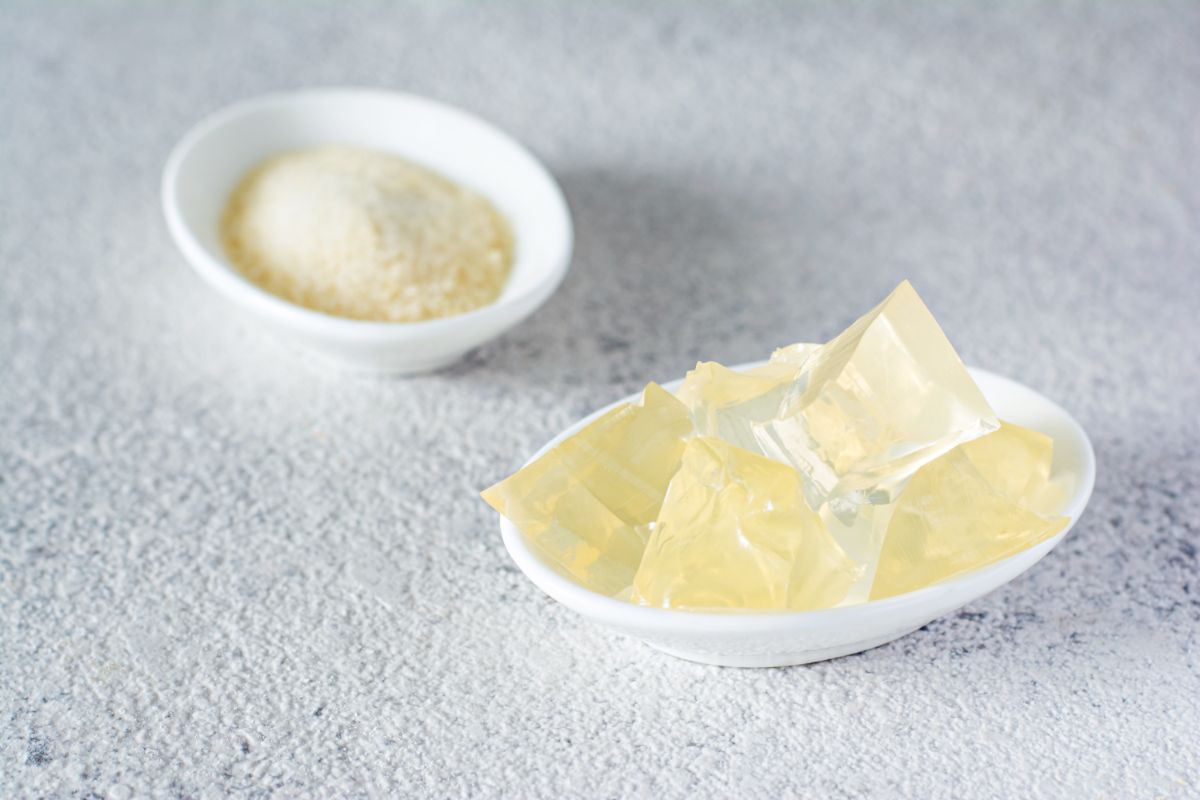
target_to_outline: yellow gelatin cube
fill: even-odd
[[[770,419],[776,414],[780,402],[797,374],[797,368],[792,364],[772,362],[744,372],[735,371],[715,362],[701,362],[687,374],[676,395],[691,412],[697,434],[719,438],[737,446],[757,452],[758,446],[752,427],[753,423]]]
[[[818,349],[818,345],[800,343],[776,350],[769,363],[748,370],[736,371],[715,362],[700,362],[688,373],[676,394],[691,411],[697,434],[716,437],[753,452],[761,452],[752,425],[772,419],[778,412],[779,406],[798,374],[800,366],[807,356]]]
[[[997,429],[998,420],[942,331],[911,285],[905,280],[882,303],[829,343],[803,358],[800,373],[780,407],[777,417],[754,425],[755,433],[764,454],[797,468],[807,479],[810,502],[818,505],[831,498],[860,497],[855,503],[888,504],[917,469],[962,443]],[[849,524],[857,511],[853,503],[847,511],[838,511]]]
[[[1065,517],[1040,513],[1033,508],[1046,510],[1053,443],[1043,435],[1005,422],[998,431],[964,444],[917,471],[895,504],[881,550],[870,597],[880,599],[907,592],[971,571],[1009,556],[1045,540],[1062,530],[1069,520]]]
[[[820,350],[821,345],[810,343],[798,343],[778,348],[774,351],[769,362],[776,365],[782,364],[798,368],[803,367],[810,357]]]
[[[962,447],[985,479],[1004,496],[1023,507],[1044,515],[1053,514],[1062,507],[1066,497],[1068,475],[1052,479],[1053,443],[1051,436],[1001,420],[999,431],[965,443]]]
[[[692,425],[687,409],[670,393],[653,383],[646,386],[639,404],[626,403],[610,411],[511,476],[481,493],[486,502],[514,523],[547,562],[586,587],[613,597],[629,590],[646,544],[649,524],[655,519],[672,476],[678,469],[686,438],[691,435]]]
[[[710,437],[696,437],[687,444],[678,473],[672,479],[635,578],[632,601],[660,608],[817,609],[837,605],[860,574],[803,499],[801,479],[795,469]]]

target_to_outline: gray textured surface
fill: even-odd
[[[947,6],[624,6],[196,7],[27,5],[0,16],[0,695],[0,796],[432,795],[437,796],[979,796],[1177,797],[1200,794],[1198,370],[1200,239],[1200,9],[1194,4]],[[1093,435],[1101,469],[1088,515],[1059,549],[1018,582],[888,647],[808,668],[748,672],[688,665],[596,629],[551,603],[512,569],[478,492],[578,415],[704,357],[733,362],[759,357],[777,344],[834,333],[904,276],[912,277],[968,361],[1022,379],[1070,408]],[[422,92],[475,110],[523,138],[559,175],[577,217],[578,257],[563,290],[527,324],[444,373],[403,381],[349,380],[314,369],[242,324],[184,266],[159,219],[157,181],[168,148],[202,114],[249,94],[315,84],[370,84]]]

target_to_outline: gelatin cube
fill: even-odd
[[[511,476],[481,493],[486,502],[514,523],[545,561],[586,587],[610,596],[629,590],[646,544],[649,524],[655,519],[671,478],[678,468],[686,437],[691,435],[692,425],[686,408],[668,392],[652,382],[647,386],[639,404],[621,404]]]
[[[864,602],[870,599],[875,573],[879,560],[879,556],[888,528],[896,504],[875,505],[863,504],[851,518],[846,519],[834,513],[828,502],[820,508],[819,515],[831,537],[839,544],[853,562],[860,566],[860,576],[848,590],[842,605]]]
[[[918,470],[895,503],[879,557],[870,598],[881,599],[927,586],[987,565],[1044,541],[1065,528],[1067,517],[1044,515],[1020,504],[1023,499],[1039,507],[1045,502],[1052,451],[1041,435],[1007,423],[996,432],[963,445]]]
[[[803,367],[810,358],[820,350],[821,345],[810,343],[796,343],[791,345],[778,348],[774,351],[770,359],[770,363],[777,365],[783,364],[798,368]]]
[[[701,362],[686,375],[677,395],[691,413],[696,432],[700,435],[715,437],[737,446],[757,452],[759,448],[752,427],[754,423],[767,420],[775,415],[786,391],[797,375],[797,367],[783,362],[774,362],[746,371],[735,371],[715,362]]]
[[[678,473],[672,479],[634,582],[632,600],[642,604],[665,608],[817,609],[837,605],[860,574],[804,500],[800,475],[792,468],[711,437],[696,437],[687,444]]]
[[[596,496],[599,501],[630,525],[645,525],[654,519],[672,475],[677,470],[685,439],[694,431],[686,409],[674,396],[655,383],[649,383],[645,389],[640,403],[619,408],[613,418],[603,418],[560,444],[557,449],[565,467]]]
[[[587,587],[607,595],[617,595],[629,586],[645,546],[644,530],[623,520],[602,502],[580,481],[574,478],[561,462],[553,459],[542,459],[484,493],[485,500],[513,522],[543,559]]]
[[[997,429],[998,420],[946,337],[911,285],[905,280],[886,300],[816,352],[804,357],[801,372],[784,399],[776,417],[752,426],[763,453],[798,469],[806,478],[810,502],[818,506],[831,498],[842,498],[850,504],[845,512],[838,512],[848,524],[861,503],[882,504],[890,502],[917,469],[962,443]]]
[[[1045,434],[1001,420],[999,431],[965,443],[962,447],[981,474],[999,493],[1021,506],[1043,515],[1052,515],[1062,507],[1066,497],[1067,476],[1051,477],[1053,459],[1053,440]]]

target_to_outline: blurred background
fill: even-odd
[[[1175,797],[1198,791],[1194,728],[1200,721],[1200,667],[1196,656],[1200,369],[1200,5],[1182,2],[1017,3],[107,3],[5,3],[0,23],[0,639],[0,795],[438,794],[442,796],[816,794],[1011,795],[1025,789]],[[508,473],[568,422],[651,381],[679,377],[699,359],[738,364],[792,341],[829,339],[906,277],[913,281],[966,361],[1028,383],[1077,415],[1096,444],[1100,478],[1087,516],[1058,550],[1017,583],[883,649],[807,668],[747,673],[688,665],[593,628],[542,596],[511,567],[479,490]],[[512,133],[541,158],[561,182],[574,216],[577,249],[564,287],[526,323],[446,371],[404,380],[348,379],[305,362],[239,318],[186,268],[161,219],[158,182],[169,149],[199,118],[234,101],[275,90],[344,84],[399,89],[467,108]]]

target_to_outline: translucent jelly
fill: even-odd
[[[832,507],[850,523],[860,503],[890,503],[914,471],[958,445],[996,429],[999,422],[946,337],[911,285],[905,281],[881,304],[806,359],[774,418],[751,425],[764,454],[795,467],[806,477],[810,501],[819,506],[827,500],[850,499],[847,508]]]
[[[1052,479],[1053,441],[1048,435],[1002,421],[999,431],[964,444],[963,448],[983,477],[1004,496],[1023,507],[1042,514],[1048,514],[1061,507],[1068,491],[1063,479]]]
[[[765,366],[738,372],[712,362],[699,363],[685,378],[676,397],[652,383],[638,401],[613,409],[483,495],[488,503],[510,519],[544,560],[588,589],[648,606],[673,609],[817,609],[894,596],[974,570],[1043,541],[1062,530],[1068,520],[1055,515],[1067,490],[1052,474],[1053,442],[1043,434],[999,421],[915,290],[905,281],[879,305],[826,345],[799,344],[779,349]]]
[[[687,374],[676,396],[689,408],[698,434],[716,437],[753,452],[762,453],[752,426],[775,417],[784,398],[799,374],[801,366],[808,356],[819,349],[818,345],[800,343],[776,350],[768,364],[743,371],[734,371],[715,362],[701,362]]]
[[[484,500],[515,524],[545,559],[586,587],[610,596],[627,592],[640,563],[648,535],[648,527],[658,514],[668,484],[677,470],[692,424],[687,409],[671,394],[652,382],[646,387],[640,402],[615,408],[510,477],[483,492]]]
[[[1005,422],[998,431],[962,445],[917,471],[893,507],[875,574],[870,599],[879,599],[918,589],[1005,558],[1053,536],[1067,524],[1068,518],[1041,514],[1036,509],[1045,509],[1055,488],[1049,480],[1053,443],[1043,435]]]
[[[697,433],[722,439],[729,443],[757,452],[758,445],[751,425],[772,418],[798,371],[794,365],[774,362],[743,372],[734,371],[715,362],[701,362],[687,374],[677,394],[692,415]]]
[[[663,608],[819,609],[838,604],[859,576],[859,570],[830,536],[804,499],[800,476],[793,468],[710,437],[697,437],[687,444],[679,470],[670,483],[634,583],[632,601]]]

